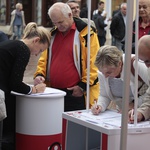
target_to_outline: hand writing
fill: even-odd
[[[128,114],[128,122],[132,124],[134,123],[134,110],[133,109],[129,111]],[[143,120],[144,118],[143,114],[139,112],[137,112],[137,122],[139,122]]]
[[[95,115],[97,115],[101,112],[102,108],[99,104],[98,106],[95,100],[94,103],[91,108],[91,112]]]
[[[36,93],[43,93],[45,91],[46,85],[47,84],[41,83],[39,85],[38,83],[35,87],[36,91]]]

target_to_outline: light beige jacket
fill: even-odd
[[[11,18],[10,27],[8,33],[9,34],[11,35],[13,32],[13,25],[15,18],[16,10],[17,9],[13,10],[11,14]],[[24,11],[21,11],[22,16],[22,20],[23,30],[25,26],[26,26],[25,21]]]

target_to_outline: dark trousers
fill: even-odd
[[[66,95],[64,99],[64,110],[65,112],[68,111],[82,110],[86,109],[85,99],[84,95],[81,97],[76,97],[72,96],[72,91],[65,89],[60,89],[66,92]]]
[[[8,94],[5,95],[5,99],[7,114],[7,119],[6,117],[3,121],[3,126],[2,141],[2,150],[15,150],[15,134],[16,136],[15,131],[15,110],[16,102],[15,104],[16,97],[12,95]]]
[[[106,41],[106,37],[104,36],[98,36],[98,38],[100,46],[104,46]]]

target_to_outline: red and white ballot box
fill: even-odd
[[[26,95],[22,95],[18,93],[14,93],[16,96],[16,150],[52,150],[56,149],[59,150],[61,149],[62,141],[62,113],[64,110],[64,97],[66,93],[60,90],[55,89],[51,88],[46,88],[45,93],[37,94]]]

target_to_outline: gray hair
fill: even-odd
[[[98,68],[103,68],[105,66],[113,66],[117,67],[119,62],[123,60],[122,59],[123,51],[120,51],[116,46],[104,45],[106,46],[102,46],[99,50],[97,54],[95,62],[95,66]]]
[[[58,3],[54,3],[50,8],[49,7],[48,14],[51,19],[51,12],[57,9],[58,10],[60,10],[65,17],[68,17],[68,14],[71,13],[72,15],[72,11],[68,4],[60,2],[56,2]]]

